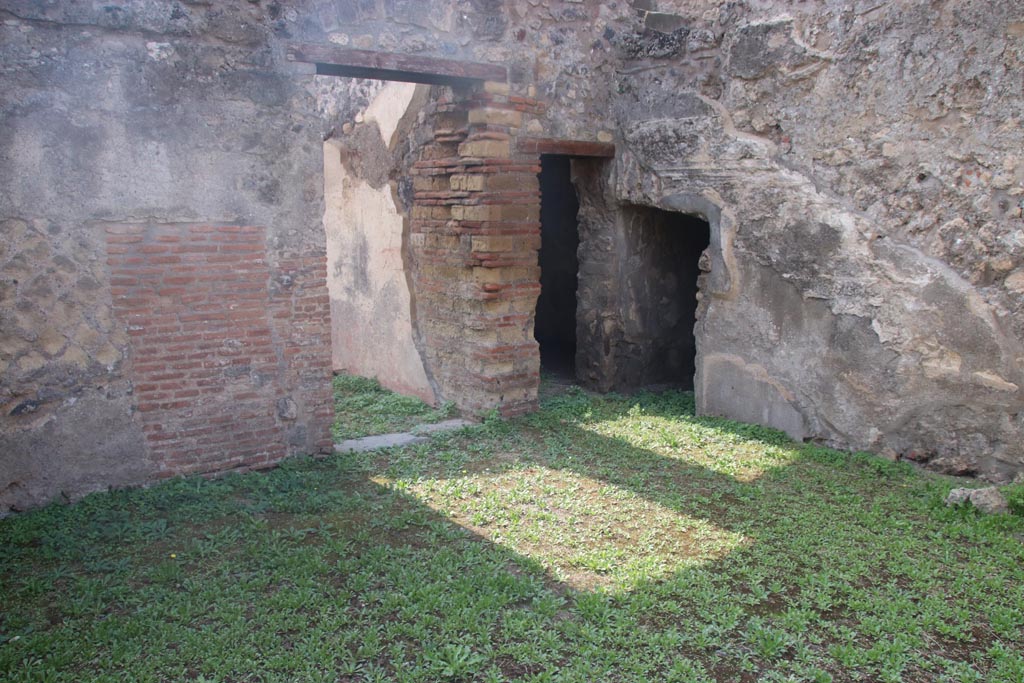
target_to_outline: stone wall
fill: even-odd
[[[5,0],[0,7],[0,222],[0,511],[110,486],[144,482],[166,473],[264,465],[286,454],[326,449],[330,414],[325,235],[323,224],[323,143],[366,106],[375,91],[365,83],[320,77],[284,58],[287,43],[305,41],[507,65],[509,88],[434,92],[399,163],[395,206],[409,213],[407,267],[415,342],[437,397],[473,410],[525,410],[534,404],[537,356],[531,332],[536,291],[536,155],[518,151],[526,136],[616,141],[613,162],[574,162],[582,205],[578,337],[594,341],[579,377],[599,388],[614,385],[617,344],[627,337],[628,296],[600,285],[618,269],[629,205],[704,216],[712,229],[696,324],[698,410],[780,426],[795,436],[912,459],[939,469],[1005,480],[1024,469],[1024,133],[1021,129],[1024,16],[1015,0],[876,3],[677,0],[539,0],[220,2],[141,0],[112,4]],[[233,366],[233,336],[217,317],[237,311],[214,287],[184,281],[188,264],[213,269],[213,256],[235,259],[247,252],[251,267],[226,277],[260,301],[240,327],[254,340],[248,369],[211,390],[199,368],[170,368],[179,375],[154,380],[155,363],[192,363],[159,346],[164,331],[131,329],[145,305],[167,334],[185,337],[223,373]],[[232,397],[252,406],[221,454],[210,455],[196,417],[205,405],[219,416]],[[238,253],[209,237],[238,227]],[[199,398],[195,414],[171,404]],[[157,424],[176,435],[165,449]],[[267,442],[231,450],[246,438]]]
[[[135,484],[170,474],[265,466],[286,454],[328,450],[331,415],[329,338],[322,209],[321,141],[329,124],[318,113],[314,77],[289,68],[275,44],[294,25],[283,12],[245,2],[210,5],[152,2],[108,4],[5,2],[0,9],[0,91],[0,219],[3,223],[0,298],[0,512],[113,486]]]
[[[712,228],[711,264],[698,323],[697,403],[700,410],[782,427],[795,436],[912,459],[942,470],[1007,480],[1024,467],[1024,369],[1018,273],[1024,259],[1024,229],[1019,206],[1024,180],[1019,154],[1023,137],[1015,108],[1021,97],[1022,19],[1019,2],[918,2],[860,5],[830,1],[782,6],[764,3],[659,2],[668,17],[641,12],[649,27],[625,37],[617,111],[623,141],[614,180],[616,198],[710,217]]]
[[[524,96],[535,66],[534,42],[561,33],[559,55],[582,55],[588,48],[582,32],[599,10],[597,6],[566,11],[493,2],[314,1],[286,3],[233,0],[215,3],[143,0],[112,4],[8,0],[0,4],[0,88],[5,93],[0,110],[0,221],[3,226],[0,283],[0,404],[0,512],[174,473],[266,465],[285,454],[325,450],[330,419],[329,354],[323,215],[323,144],[368,104],[375,87],[362,82],[313,76],[312,66],[287,62],[286,45],[301,41],[506,63]],[[472,296],[450,323],[427,330],[442,393],[477,409],[531,405],[531,362],[528,348],[532,309],[524,293],[516,311],[496,316],[514,287],[473,311]],[[223,281],[189,282],[188,265],[212,267],[212,256],[230,256],[225,244],[204,260],[195,230],[228,227],[250,230],[263,254],[244,244],[256,270],[226,275]],[[238,339],[223,322],[238,303],[219,296],[229,283],[255,288],[263,310],[243,326],[254,341],[270,331],[270,348]],[[252,351],[247,373],[224,366],[223,387],[199,386],[213,380],[195,367],[168,368],[165,378],[154,365],[198,362],[178,355],[210,354],[203,362],[218,364]],[[217,415],[232,398],[255,405],[221,428],[217,448],[199,421],[205,407]],[[476,227],[471,260],[528,248]],[[454,346],[466,324],[502,326],[501,339],[522,338],[519,342]],[[443,370],[442,355],[472,350],[475,372],[490,368],[472,381]],[[541,33],[511,28],[514,21],[552,23]],[[541,110],[533,107],[521,124],[539,131]],[[421,258],[423,283],[443,273]],[[505,283],[513,272],[491,268],[489,277]],[[411,182],[406,175],[397,192],[411,202]],[[152,304],[152,324],[132,319]],[[496,382],[486,374],[500,365],[508,377]],[[465,158],[501,158],[476,154],[469,139]],[[153,270],[135,278],[124,269]]]

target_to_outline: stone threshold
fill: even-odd
[[[353,439],[349,439],[333,445],[335,452],[342,453],[362,452],[395,447],[401,447],[428,442],[431,435],[454,430],[479,424],[473,421],[462,419],[451,419],[435,423],[418,425],[408,432],[402,432],[369,436]]]

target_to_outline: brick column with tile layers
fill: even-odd
[[[462,410],[481,414],[495,408],[503,415],[519,414],[536,408],[540,356],[533,332],[535,305],[541,288],[538,255],[540,244],[539,155],[516,153],[515,139],[525,113],[540,114],[543,106],[535,99],[511,95],[507,84],[486,82],[473,89],[435,102],[433,143],[427,145],[412,170],[415,191],[412,211],[410,249],[413,265],[417,319],[426,362],[443,400],[454,400]]]

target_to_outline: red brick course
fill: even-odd
[[[255,226],[221,225],[112,225],[107,229],[108,251],[115,314],[126,327],[130,338],[129,376],[133,380],[137,413],[160,476],[268,467],[289,454],[330,449],[331,420],[329,303],[326,288],[325,256],[285,256],[272,263],[268,259],[264,228]]]
[[[534,307],[540,290],[537,254],[540,245],[538,155],[517,152],[513,143],[504,157],[501,143],[516,140],[518,129],[500,123],[519,119],[499,113],[508,110],[539,112],[543,104],[531,99],[478,91],[461,100],[439,102],[434,145],[428,145],[413,166],[414,192],[410,240],[418,314],[428,363],[444,397],[455,400],[462,409],[479,412],[495,409],[509,416],[535,408],[539,375],[539,353],[533,334]],[[458,155],[460,146],[464,151],[489,151],[496,156]]]

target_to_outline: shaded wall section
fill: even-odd
[[[389,177],[393,162],[389,151],[402,133],[398,126],[415,101],[416,85],[390,82],[378,92],[365,111],[357,117],[362,121],[340,140],[329,140],[324,144],[325,226],[328,256],[328,285],[331,301],[332,360],[334,369],[378,379],[384,387],[434,403],[436,398],[415,343],[406,249],[406,216],[395,202],[395,185]]]
[[[541,291],[537,302],[534,335],[540,346],[541,362],[543,370],[573,375],[575,371],[578,264],[577,252],[579,245],[577,217],[579,205],[570,175],[571,159],[565,156],[543,155],[541,159],[540,189],[541,193],[541,248],[539,252],[539,261],[541,269]]]
[[[579,196],[579,304],[577,320],[577,377],[587,386],[600,391],[628,391],[647,386],[672,386],[692,390],[697,366],[698,349],[695,327],[702,270],[710,269],[712,230],[702,215],[707,207],[693,206],[678,211],[618,203],[609,187],[610,165],[594,160],[573,160],[573,180]]]
[[[629,207],[625,213],[626,250],[622,266],[624,300],[623,305],[625,336],[629,343],[619,360],[623,388],[657,385],[667,385],[693,389],[697,347],[694,333],[700,257],[709,244],[709,224],[696,216],[642,207]]]

